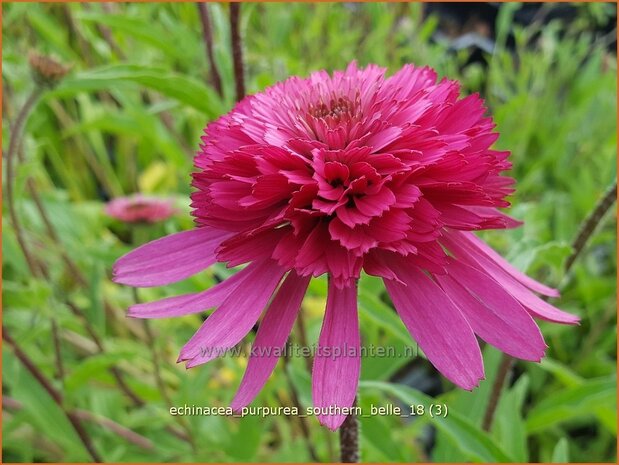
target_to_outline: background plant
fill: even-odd
[[[174,363],[179,349],[203,317],[153,321],[148,325],[125,318],[124,311],[136,298],[149,300],[206,288],[228,272],[223,268],[162,289],[141,290],[138,295],[109,281],[111,263],[138,243],[191,226],[188,199],[192,158],[205,123],[230,109],[236,98],[228,4],[207,4],[214,68],[207,55],[200,13],[196,4],[12,4],[3,7],[3,186],[7,186],[7,153],[20,110],[35,87],[26,57],[31,49],[71,66],[71,71],[54,89],[46,89],[34,103],[15,151],[12,182],[15,212],[24,233],[17,236],[6,199],[3,206],[3,326],[14,342],[3,344],[3,461],[84,461],[93,459],[71,420],[78,420],[96,453],[105,461],[336,461],[338,456],[337,436],[320,427],[314,418],[248,417],[241,419],[202,416],[172,417],[169,405],[228,405],[244,369],[244,358],[223,358],[189,372]],[[602,221],[567,275],[564,267],[581,224],[616,178],[616,56],[592,29],[614,12],[610,4],[581,5],[577,20],[519,26],[512,20],[519,4],[502,4],[497,20],[494,49],[483,62],[471,61],[471,49],[452,51],[449,41],[433,40],[440,26],[437,17],[424,18],[422,4],[242,4],[240,20],[247,94],[291,75],[344,67],[350,60],[379,63],[393,71],[406,62],[431,65],[443,76],[460,79],[466,92],[481,92],[502,133],[497,148],[511,150],[518,187],[511,213],[526,224],[517,230],[485,233],[484,237],[522,270],[564,291],[559,306],[583,318],[579,328],[541,324],[550,348],[542,364],[516,363],[502,391],[490,432],[482,428],[501,354],[485,348],[487,380],[471,394],[454,388],[439,377],[423,358],[365,358],[362,369],[360,406],[394,403],[448,404],[448,418],[361,417],[361,453],[363,461],[614,461],[616,448],[616,243],[614,216]],[[375,280],[364,279],[360,287],[360,311],[364,343],[402,348],[412,342]],[[103,215],[104,200],[137,191],[175,198],[180,213],[161,225],[130,228]],[[308,359],[292,358],[282,361],[255,405],[311,405]],[[305,302],[303,324],[294,329],[293,340],[301,345],[317,340],[327,283],[316,279]],[[60,397],[56,400],[18,355],[16,345]],[[18,240],[23,240],[32,256],[30,264]],[[222,87],[213,76],[216,67]]]

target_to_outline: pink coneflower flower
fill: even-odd
[[[318,345],[330,351],[318,351],[313,366],[313,403],[321,409],[350,407],[355,397],[360,369],[360,341],[356,284],[361,272],[381,277],[401,319],[433,365],[457,386],[471,390],[485,375],[477,336],[508,354],[526,360],[539,361],[547,348],[533,317],[571,325],[579,319],[556,308],[536,295],[558,296],[558,292],[520,273],[470,231],[514,227],[520,224],[496,209],[510,205],[504,198],[513,192],[511,179],[500,174],[510,168],[509,153],[490,149],[498,136],[478,94],[462,98],[456,81],[440,80],[432,69],[407,65],[388,79],[384,69],[371,65],[359,70],[354,62],[345,71],[313,73],[308,79],[294,77],[243,100],[230,112],[207,126],[194,167],[192,205],[198,227],[146,244],[118,260],[114,270],[116,282],[134,286],[158,286],[184,279],[219,261],[231,266],[249,264],[230,278],[206,291],[135,305],[129,309],[130,316],[142,318],[174,317],[216,308],[181,351],[179,360],[194,368],[242,341],[266,308],[242,382],[232,404],[236,410],[251,403],[276,365],[277,357],[261,348],[280,349],[286,342],[311,278],[327,274],[329,281],[326,309]],[[345,415],[319,414],[319,421],[333,430],[341,425]],[[328,356],[341,349],[342,357]]]
[[[131,196],[115,198],[106,204],[105,209],[106,214],[114,218],[127,223],[154,223],[166,220],[176,212],[171,201],[164,199],[137,194]]]

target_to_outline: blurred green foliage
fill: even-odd
[[[191,227],[188,196],[192,158],[204,125],[233,106],[234,92],[227,5],[210,4],[216,60],[223,79],[223,97],[212,88],[196,4],[50,4],[18,3],[3,5],[3,139],[5,152],[16,115],[33,86],[26,57],[29,50],[50,54],[73,68],[58,87],[45,93],[28,119],[15,178],[16,205],[32,250],[47,269],[48,279],[31,276],[3,205],[3,322],[27,354],[64,395],[65,406],[92,414],[86,428],[105,461],[220,461],[310,461],[309,448],[298,418],[172,417],[167,405],[227,406],[244,370],[244,358],[223,358],[189,371],[174,363],[179,349],[200,325],[200,315],[149,322],[156,339],[151,345],[143,322],[125,319],[124,311],[134,300],[131,290],[109,282],[112,262],[140,242]],[[541,323],[549,348],[542,364],[517,362],[514,381],[504,389],[490,433],[480,427],[499,360],[498,351],[485,347],[487,379],[473,392],[462,392],[443,380],[444,393],[433,397],[392,380],[410,361],[400,358],[365,359],[363,365],[360,404],[448,404],[447,418],[419,417],[405,420],[391,416],[362,418],[362,459],[369,462],[462,461],[502,461],[609,462],[616,461],[616,240],[614,218],[605,220],[568,276],[562,270],[578,227],[616,176],[616,57],[588,31],[608,15],[608,5],[580,5],[581,17],[569,26],[558,21],[524,28],[511,21],[518,4],[502,4],[498,18],[496,48],[485,67],[469,60],[469,51],[449,52],[447,44],[430,40],[438,25],[437,17],[422,18],[422,4],[275,4],[242,4],[242,23],[248,92],[255,92],[290,75],[343,68],[351,60],[384,65],[392,72],[407,62],[434,66],[441,76],[460,79],[466,92],[482,93],[502,135],[496,147],[511,150],[518,187],[510,213],[526,223],[517,230],[484,233],[483,237],[527,273],[564,290],[559,306],[582,317],[581,326],[569,327]],[[3,461],[8,462],[90,460],[59,407],[3,344]],[[103,215],[103,199],[138,191],[176,198],[179,213],[172,219],[150,228],[130,228]],[[405,329],[381,295],[381,285],[364,277],[360,289],[360,313],[365,344],[403,346],[412,344]],[[311,405],[310,376],[304,358],[280,363],[255,405],[291,405],[293,385],[303,406]],[[305,327],[310,344],[318,338],[327,284],[315,279],[304,304]],[[140,290],[144,301],[206,288],[227,270],[219,268],[165,288]],[[322,428],[313,416],[306,420],[310,441],[320,461],[337,461],[337,435]],[[61,242],[50,236],[26,186],[32,178]],[[137,408],[120,388],[110,368],[117,367],[127,384],[146,404]],[[64,380],[58,379],[51,324],[58,326]],[[62,259],[63,252],[76,262],[85,282],[81,284]],[[109,427],[109,420],[142,436],[147,444]],[[85,328],[84,318],[105,347],[100,351]],[[160,378],[154,369],[153,352],[159,354]],[[506,49],[508,33],[514,34],[515,49]],[[80,309],[83,319],[70,310],[68,302]],[[423,359],[414,369],[430,367]]]

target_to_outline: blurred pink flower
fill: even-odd
[[[114,218],[127,223],[154,223],[166,220],[174,214],[175,210],[170,200],[147,196],[140,194],[134,194],[130,196],[115,198],[106,204],[105,211],[107,215]]]
[[[356,395],[360,365],[360,343],[356,284],[361,272],[381,277],[401,319],[433,365],[457,386],[472,390],[485,375],[477,336],[514,357],[539,362],[547,348],[533,317],[573,325],[579,319],[556,308],[535,294],[557,297],[558,292],[520,273],[470,231],[516,227],[520,224],[496,209],[510,205],[505,199],[512,191],[513,179],[499,175],[510,168],[508,153],[490,148],[498,136],[478,94],[460,98],[459,83],[445,79],[438,82],[434,70],[407,65],[387,79],[384,69],[371,65],[359,70],[354,62],[345,71],[313,73],[309,78],[292,77],[242,101],[229,113],[208,125],[195,161],[193,211],[198,227],[144,245],[116,261],[114,281],[133,286],[160,286],[184,279],[219,261],[231,266],[250,264],[225,281],[205,291],[136,305],[129,309],[129,315],[140,318],[174,317],[216,308],[181,351],[179,359],[191,367],[205,363],[241,341],[254,326],[265,308],[248,366],[232,406],[237,410],[251,403],[278,362],[274,351],[285,344],[312,276],[329,275],[328,297],[318,348],[313,367],[313,403],[321,409],[351,406]],[[323,414],[318,419],[332,430],[340,427],[345,415]]]

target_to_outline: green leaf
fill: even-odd
[[[48,393],[31,374],[18,363],[7,346],[3,351],[3,378],[11,388],[11,395],[21,403],[31,419],[34,427],[47,438],[53,441],[63,448],[67,454],[66,461],[89,461],[90,457],[63,411]]]
[[[483,356],[486,378],[474,391],[456,390],[449,393],[449,406],[465,416],[472,423],[479,427],[481,426],[483,418],[502,353],[488,344],[483,351]],[[432,454],[435,461],[444,462],[456,462],[460,460],[460,452],[453,447],[451,438],[439,430],[437,433],[436,444]]]
[[[177,100],[205,114],[210,118],[214,118],[223,113],[226,109],[222,101],[213,90],[193,78],[175,73],[163,68],[148,67],[137,65],[117,65],[105,66],[84,71],[67,78],[54,90],[47,94],[47,99],[51,96],[72,96],[79,93],[89,91],[107,90],[114,85],[122,85],[128,83],[135,83],[159,92],[164,95]]]
[[[260,441],[263,435],[263,430],[265,423],[265,419],[257,415],[247,415],[239,420],[238,429],[235,434],[231,434],[228,451],[229,455],[240,462],[246,462],[254,457],[260,445]]]
[[[137,18],[128,17],[121,15],[111,15],[107,13],[87,13],[81,12],[75,15],[77,19],[107,26],[114,30],[122,31],[151,45],[155,48],[174,58],[184,59],[188,58],[184,51],[184,47],[179,47],[175,41],[170,39],[170,32],[165,30],[152,22]]]
[[[12,268],[21,275],[27,275],[29,269],[23,253],[15,236],[11,224],[3,218],[2,241],[3,263],[3,269],[6,265],[8,269]]]
[[[29,9],[27,15],[28,20],[34,29],[43,40],[47,47],[53,47],[54,52],[59,53],[64,60],[78,61],[79,57],[68,44],[67,35],[67,29],[61,26],[54,17],[46,12],[38,5],[32,5]]]
[[[578,386],[566,388],[547,396],[530,411],[526,421],[527,430],[531,434],[551,427],[566,421],[581,420],[592,414],[597,408],[616,412],[616,382],[614,377],[594,379],[589,380]]]
[[[401,450],[401,446],[392,438],[393,430],[384,418],[380,416],[375,416],[370,418],[364,417],[360,418],[362,440],[371,443],[383,456],[386,461],[395,462],[404,462],[406,461],[402,455]]]
[[[52,292],[47,281],[41,279],[31,278],[26,285],[8,280],[3,283],[3,303],[5,308],[22,309],[33,309],[42,314],[47,313],[46,308],[49,308],[49,301]]]
[[[133,355],[129,353],[115,352],[117,353],[103,353],[91,356],[79,364],[65,379],[65,387],[67,391],[75,391],[93,381],[101,378],[105,379],[109,378],[108,369],[121,361],[126,360]]]
[[[553,451],[552,456],[551,463],[569,463],[569,446],[566,438],[562,437],[557,443]]]
[[[449,436],[455,445],[465,456],[467,460],[494,462],[515,462],[493,440],[488,434],[472,423],[463,415],[450,408],[446,417],[432,417],[431,420],[437,428]],[[364,389],[378,389],[395,396],[408,405],[419,404],[425,405],[425,411],[428,412],[430,405],[442,402],[432,398],[410,387],[388,383],[371,381],[362,381],[359,386]]]
[[[522,413],[523,406],[529,386],[529,379],[526,374],[518,379],[514,386],[504,392],[500,399],[495,415],[492,429],[493,435],[497,438],[497,442],[504,445],[504,449],[518,462],[528,462],[527,432]]]
[[[555,376],[555,378],[563,383],[566,387],[581,385],[584,381],[584,379],[566,366],[557,361],[547,357],[545,357],[540,364],[541,368]]]

